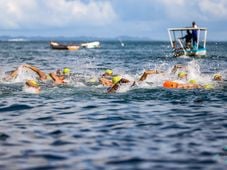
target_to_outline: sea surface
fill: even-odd
[[[2,41],[0,45],[0,72],[1,76],[0,87],[0,170],[7,170],[106,170],[124,170],[139,169],[143,170],[160,169],[182,169],[186,170],[199,169],[227,169],[227,87],[226,80],[227,58],[227,42],[208,42],[207,46],[208,56],[201,58],[191,58],[185,57],[173,58],[169,42],[126,41],[123,46],[119,41],[101,41],[101,49],[82,49],[78,51],[60,51],[50,49],[48,41],[33,41],[11,42]],[[205,77],[204,81],[216,73],[221,73],[224,79],[220,86],[210,89],[194,89],[190,90],[180,89],[166,89],[162,87],[162,82],[158,77],[135,87],[128,87],[111,94],[106,93],[107,88],[97,82],[98,77],[107,69],[113,69],[115,74],[120,74],[130,79],[136,79],[147,69],[169,70],[176,64],[195,66],[197,72]],[[70,84],[58,86],[54,85],[48,86],[43,85],[40,94],[29,93],[23,90],[24,84],[22,78],[14,82],[6,82],[2,79],[7,71],[13,70],[25,63],[31,64],[48,73],[68,66],[76,77]]]

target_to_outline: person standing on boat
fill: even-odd
[[[192,35],[193,45],[194,47],[197,43],[198,31],[196,30],[192,30]],[[192,28],[198,28],[198,27],[195,22],[194,20],[192,23]]]

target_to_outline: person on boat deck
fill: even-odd
[[[187,34],[185,36],[180,38],[181,39],[185,39],[185,44],[186,48],[190,48],[189,49],[191,48],[192,34],[189,30],[187,30]]]
[[[194,47],[197,43],[198,31],[196,30],[192,30],[192,37],[193,45]],[[198,28],[198,27],[195,22],[194,20],[192,23],[192,28]]]

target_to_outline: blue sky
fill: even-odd
[[[197,25],[199,26],[208,28],[208,40],[227,40],[227,0],[153,0],[0,0],[0,9],[1,13],[0,18],[0,35],[21,36],[82,36],[105,37],[129,36],[138,37],[147,37],[156,40],[168,40],[167,29],[169,27],[178,27],[191,26],[191,21],[196,21]]]

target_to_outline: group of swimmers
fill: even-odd
[[[123,76],[119,75],[113,74],[113,70],[109,69],[105,70],[105,72],[98,78],[98,82],[103,86],[107,87],[107,93],[112,93],[117,91],[123,85],[127,84],[131,87],[135,86],[145,81],[148,77],[153,75],[164,76],[165,78],[162,83],[163,88],[189,89],[201,88],[210,89],[214,88],[214,86],[212,83],[206,84],[201,84],[195,79],[189,79],[188,73],[189,71],[188,66],[186,65],[177,64],[171,69],[169,73],[166,71],[152,70],[148,70],[144,71],[142,75],[140,76],[138,80],[130,80]],[[36,67],[32,65],[27,64],[23,64],[16,69],[12,71],[8,72],[8,74],[2,79],[5,81],[10,81],[16,79],[19,74],[21,69],[31,72],[35,74],[35,78],[31,79],[26,79],[24,83],[24,90],[34,93],[40,93],[42,89],[40,85],[42,83],[50,83],[53,85],[61,85],[68,84],[72,75],[70,68],[66,67],[61,70],[59,69],[55,71],[48,74]],[[218,73],[213,75],[212,81],[218,82],[222,82],[223,78],[221,74]],[[166,77],[170,77],[169,75],[175,76],[175,80],[166,79]],[[164,75],[168,74],[167,76]]]
[[[21,70],[30,72],[35,74],[35,78],[31,79],[26,79],[25,82],[25,90],[28,91],[35,93],[40,93],[41,91],[41,89],[40,82],[45,83],[52,83],[53,85],[57,85],[66,84],[70,75],[71,70],[69,68],[65,67],[64,69],[60,70],[59,69],[54,72],[47,74],[45,72],[34,66],[29,64],[23,64],[17,68],[16,69],[9,72],[7,74],[3,79],[3,81],[12,81],[16,79],[19,75]]]
[[[171,70],[170,74],[174,75],[176,75],[176,80],[164,80],[162,84],[163,87],[166,88],[187,89],[192,89],[199,88],[210,89],[214,88],[214,84],[213,83],[199,84],[199,82],[195,79],[189,79],[188,72],[189,72],[188,67],[187,65],[176,64]],[[121,85],[131,83],[131,87],[136,85],[141,82],[145,81],[148,77],[148,76],[155,75],[163,76],[166,78],[171,76],[165,76],[165,74],[169,74],[169,73],[163,71],[155,70],[146,70],[140,77],[137,81],[133,80],[134,81],[131,81],[119,75],[113,75],[113,71],[111,70],[106,70],[106,71],[99,80],[104,86],[108,86],[109,87],[107,91],[109,93],[116,92],[119,88]],[[222,82],[223,80],[223,76],[219,73],[213,74],[212,81],[218,82]]]

